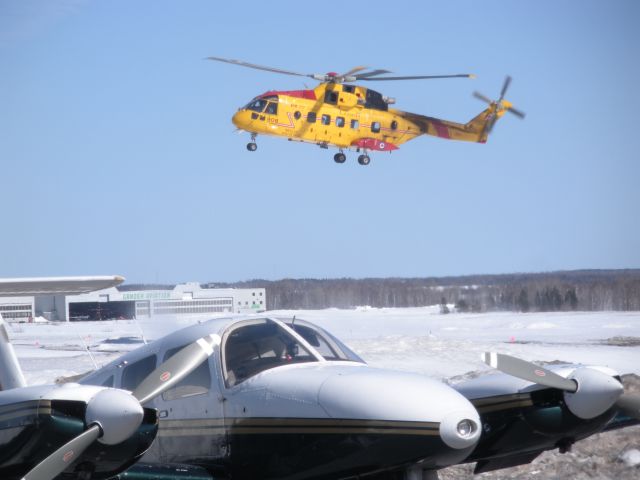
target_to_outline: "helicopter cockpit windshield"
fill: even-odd
[[[256,98],[247,104],[243,109],[253,111],[259,113],[263,112],[266,105],[267,105],[267,101],[264,99],[260,98]]]

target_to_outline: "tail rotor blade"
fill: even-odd
[[[488,104],[491,104],[492,102],[493,101],[484,95],[476,91],[474,91],[473,94],[474,97],[481,100]]]
[[[25,475],[22,480],[51,480],[55,478],[67,468],[95,441],[101,436],[101,430],[98,425],[94,425],[61,447],[43,460]]]
[[[487,352],[482,355],[483,361],[490,366],[515,377],[552,388],[555,388],[572,393],[577,392],[577,382],[560,376],[548,370],[526,361],[507,355],[501,354],[494,352]]]
[[[509,107],[507,111],[522,119],[524,119],[526,115],[525,113],[512,107]]]
[[[504,97],[507,91],[512,79],[511,78],[508,74],[505,79],[505,81],[502,88],[499,101],[501,101]]]
[[[626,415],[635,419],[640,420],[640,394],[634,394],[628,393],[622,395],[616,402],[616,406]]]
[[[160,365],[139,384],[132,394],[142,404],[146,403],[170,388],[185,377],[194,370],[213,353],[214,346],[220,344],[220,336],[213,334],[199,339],[195,342],[185,347]]]

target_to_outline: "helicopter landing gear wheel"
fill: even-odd
[[[358,158],[358,163],[361,165],[368,165],[370,162],[370,158],[368,155],[364,154],[365,155],[360,155]]]
[[[340,152],[334,155],[334,161],[337,163],[341,164],[345,162],[346,160],[346,156],[344,153]]]
[[[257,149],[257,144],[253,142],[251,142],[247,144],[246,148],[250,151],[256,151]]]

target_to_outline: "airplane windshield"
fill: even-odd
[[[245,107],[246,110],[249,110],[254,111],[260,113],[264,110],[267,103],[264,99],[259,98],[253,100],[248,104]]]
[[[309,351],[292,335],[276,323],[264,319],[241,323],[225,334],[223,350],[224,354],[223,360],[226,386],[231,387],[265,370],[289,364],[317,361],[316,357]]]
[[[303,320],[284,319],[280,319],[290,327],[303,338],[321,355],[328,361],[352,361],[361,363],[365,363],[360,357],[339,340],[326,331],[317,326]]]

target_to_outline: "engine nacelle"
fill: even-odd
[[[578,368],[568,377],[577,383],[578,390],[574,393],[565,392],[564,397],[566,405],[573,414],[582,419],[592,419],[602,414],[614,405],[623,392],[623,387],[620,382],[613,377],[597,370],[590,368]]]

